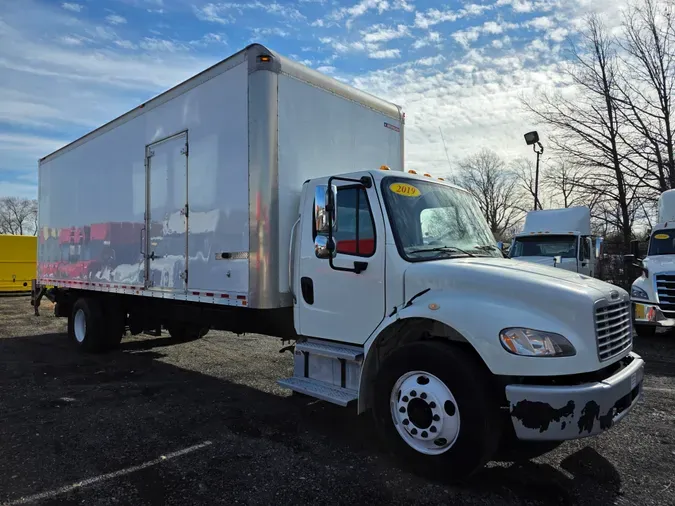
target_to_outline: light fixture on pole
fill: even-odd
[[[544,148],[539,140],[539,136],[537,131],[532,131],[525,134],[524,137],[527,145],[532,145],[533,149],[536,154],[535,186],[534,191],[534,210],[541,209],[541,206],[538,200],[539,167],[540,155],[544,153]]]

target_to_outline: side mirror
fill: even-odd
[[[626,254],[628,255],[624,255],[624,264],[628,266],[628,265],[632,265],[631,266],[635,264],[636,258],[634,254]]]
[[[639,256],[639,241],[635,240],[634,240],[630,242],[630,253],[636,258],[640,257]]]
[[[327,185],[318,185],[315,190],[315,207],[314,212],[316,234],[329,234],[329,229],[328,212],[329,204],[332,204],[331,209],[332,232],[334,233],[338,230],[337,217],[337,187],[331,184],[330,195]]]
[[[497,244],[497,246],[500,250],[501,251],[503,252],[504,248],[504,243],[501,241],[500,240]]]
[[[603,238],[601,237],[596,237],[595,246],[595,255],[596,259],[597,259],[601,258],[602,252]]]
[[[322,259],[335,258],[336,254],[336,248],[334,240],[327,237],[323,235],[317,235],[315,241],[315,253],[318,258]]]
[[[554,267],[555,267],[562,262],[562,256],[558,255],[553,257],[554,263]]]

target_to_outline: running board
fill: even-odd
[[[360,361],[363,357],[363,348],[336,345],[313,341],[304,341],[306,342],[297,343],[295,347],[296,351],[300,351],[312,354],[339,359],[343,359],[353,361]]]
[[[345,407],[350,402],[356,400],[358,396],[357,392],[352,390],[335,386],[315,379],[298,377],[292,377],[276,381],[281,386],[287,388],[296,392],[308,395],[312,397]]]

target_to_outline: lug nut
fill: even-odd
[[[399,412],[404,413],[406,412],[406,408],[404,407],[400,407],[399,410]]]
[[[436,427],[435,426],[431,426],[429,430],[432,433],[436,433],[437,431]]]
[[[436,403],[432,401],[432,402],[429,403],[429,407],[432,409],[436,408]]]
[[[420,395],[420,396],[422,399],[426,399],[427,398],[427,394],[423,392]]]
[[[414,390],[410,392],[411,397],[415,397],[417,396],[417,392]]]
[[[438,421],[440,420],[440,416],[438,415],[434,415],[433,418],[434,421]]]
[[[404,419],[402,423],[406,426],[409,425],[409,421],[408,419]]]
[[[408,402],[409,400],[410,399],[406,396],[403,396],[402,401],[404,402]]]
[[[428,433],[425,431],[424,430],[421,434],[421,435],[423,438],[427,438],[428,437]]]
[[[417,429],[414,428],[411,430],[411,434],[416,435],[417,433]]]

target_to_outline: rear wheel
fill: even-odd
[[[656,326],[652,325],[635,325],[635,330],[638,336],[642,338],[647,338],[654,337],[656,333]]]
[[[92,298],[80,298],[73,305],[72,312],[68,322],[68,330],[69,338],[81,349],[88,352],[102,352],[109,348],[108,334],[103,324],[103,316],[101,307],[98,301]]]
[[[422,475],[454,481],[460,480],[472,474],[491,459],[497,447],[501,428],[498,406],[483,365],[470,354],[459,348],[441,342],[419,342],[401,348],[386,359],[376,379],[373,413],[378,432],[388,446],[403,463]]]

